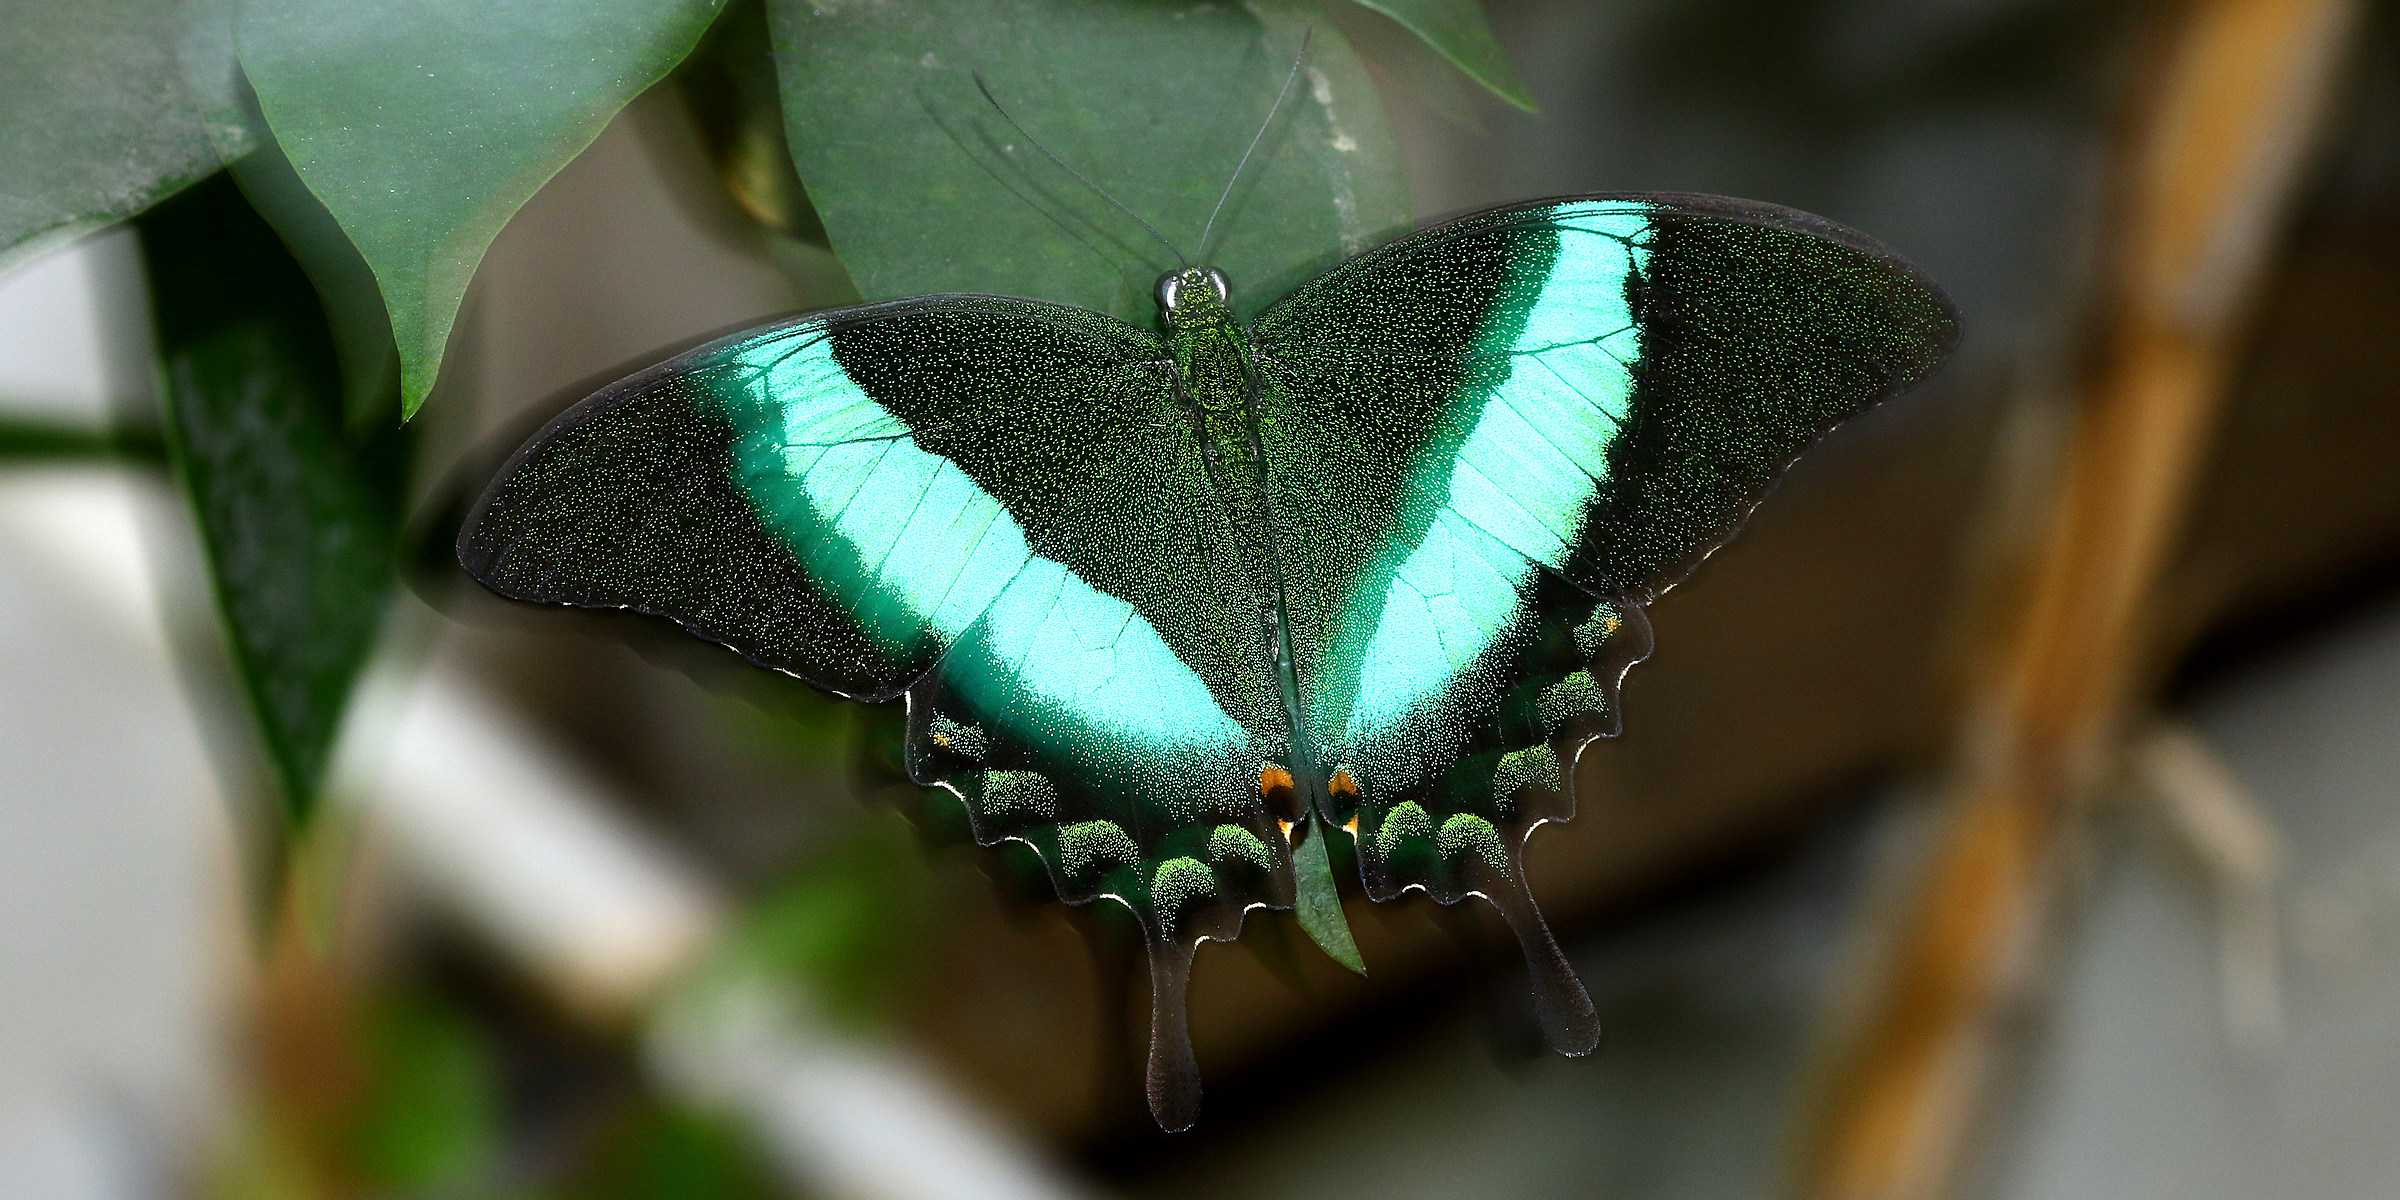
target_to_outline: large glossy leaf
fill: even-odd
[[[204,132],[228,165],[272,142],[238,62],[233,28],[242,0],[182,0],[183,26],[177,47],[182,76],[199,112]]]
[[[1362,6],[1385,14],[1424,41],[1461,70],[1500,97],[1529,112],[1536,108],[1531,96],[1514,73],[1485,19],[1480,0],[1355,0]]]
[[[237,31],[240,58],[267,122],[294,167],[370,265],[388,307],[400,358],[404,412],[414,414],[436,377],[457,309],[482,254],[512,214],[595,137],[625,103],[657,81],[689,52],[722,3],[713,0],[246,0]]]
[[[363,443],[346,432],[334,348],[315,289],[279,239],[227,177],[218,176],[151,210],[139,223],[152,293],[164,389],[166,447],[195,513],[232,656],[290,814],[306,816],[355,679],[373,641],[390,588],[400,478],[397,428],[385,425]]]
[[[183,57],[187,30],[183,0],[113,0],[101,5],[11,0],[0,8],[0,270],[91,230],[131,215],[218,168],[221,150],[186,79]],[[239,131],[221,131],[224,149],[246,149]]]
[[[400,413],[399,362],[392,324],[372,270],[340,226],[300,178],[277,144],[268,140],[228,169],[254,208],[272,224],[300,265],[317,286],[343,374],[343,410],[353,431],[397,423]]]
[[[792,154],[832,243],[869,299],[948,291],[1000,292],[1074,303],[1149,322],[1153,281],[1177,256],[1041,155],[979,94],[972,71],[1035,139],[1156,227],[1186,255],[1199,255],[1203,225],[1315,26],[1301,74],[1218,221],[1205,255],[1232,277],[1237,305],[1253,311],[1289,283],[1406,225],[1412,217],[1396,145],[1358,58],[1311,6],[1288,0],[1236,5],[1169,0],[911,0],[842,4],[768,0]]]

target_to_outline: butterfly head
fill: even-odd
[[[1166,273],[1160,277],[1155,287],[1155,297],[1161,311],[1171,326],[1187,326],[1230,321],[1230,285],[1223,273],[1214,267],[1188,267]]]

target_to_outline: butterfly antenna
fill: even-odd
[[[997,99],[977,69],[971,74],[981,94],[1010,126],[1042,155],[1089,190],[1139,224],[1174,255],[1180,264],[1188,268],[1192,263],[1156,227],[1049,150],[1017,121]]]
[[[1214,223],[1251,158],[1273,121],[1297,77],[1313,34],[1313,26],[1305,31],[1298,53],[1277,96],[1213,208],[1205,225],[1198,252],[1204,259]]]

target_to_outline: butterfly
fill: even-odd
[[[1597,1015],[1533,902],[1522,853],[1533,828],[1572,816],[1578,752],[1618,729],[1620,680],[1652,647],[1644,608],[1730,537],[1790,463],[1836,424],[1926,378],[1957,341],[1955,309],[1937,286],[1876,242],[1823,219],[1772,205],[1696,195],[1614,194],[1543,199],[1475,213],[1355,255],[1241,323],[1221,271],[1186,266],[1158,280],[1156,330],[1076,307],[994,295],[936,295],[803,315],[697,347],[573,405],[515,453],[463,524],[457,554],[475,579],[516,600],[656,613],[761,665],[861,702],[905,702],[908,773],[961,799],[979,843],[1019,840],[1037,850],[1063,900],[1114,899],[1137,917],[1150,951],[1153,1006],[1147,1095],[1163,1128],[1192,1125],[1201,1094],[1183,1009],[1196,945],[1235,937],[1249,908],[1290,908],[1328,951],[1357,965],[1333,885],[1327,838],[1349,838],[1369,897],[1488,898],[1522,942],[1546,1039],[1568,1055],[1596,1044]]]

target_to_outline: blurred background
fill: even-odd
[[[895,778],[890,715],[841,706],[642,623],[512,609],[447,563],[444,514],[534,423],[672,345],[844,297],[840,263],[803,243],[764,239],[717,181],[703,87],[679,77],[642,95],[509,223],[480,267],[418,439],[410,529],[421,550],[335,757],[328,812],[280,869],[240,782],[254,775],[189,520],[155,462],[21,456],[0,479],[0,1196],[945,1197],[2370,1197],[2400,1192],[2400,8],[2292,0],[1490,0],[1490,22],[1541,112],[1499,104],[1374,12],[1329,14],[1374,71],[1424,220],[1530,196],[1605,190],[1707,191],[1781,202],[1869,231],[1947,285],[1964,316],[1965,344],[1935,382],[1850,424],[1801,462],[1740,538],[1653,609],[1660,649],[1628,679],[1625,736],[1585,755],[1581,815],[1534,838],[1528,868],[1608,1030],[1589,1059],[1542,1053],[1512,942],[1491,912],[1351,899],[1369,977],[1349,976],[1279,916],[1198,958],[1192,1020],[1208,1098],[1195,1132],[1158,1133],[1139,1091],[1146,980],[1123,914],[1060,907],[1030,860],[970,844],[962,815]],[[140,249],[119,229],[76,241],[0,278],[0,393],[13,413],[100,429],[154,388]]]

